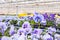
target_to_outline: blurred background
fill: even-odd
[[[32,13],[35,11],[41,13],[46,13],[44,12],[53,13],[60,13],[60,0],[0,0],[0,15],[16,15],[23,12]]]

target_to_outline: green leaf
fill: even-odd
[[[0,31],[0,39],[2,37],[2,33]]]
[[[36,21],[32,20],[31,19],[30,24],[35,24],[35,22]]]
[[[5,20],[2,20],[3,23]]]
[[[58,24],[57,27],[60,28],[60,24]]]
[[[7,29],[4,34],[4,36],[10,36],[9,33],[10,27],[8,28]]]
[[[53,26],[54,25],[53,21],[47,21],[47,26]]]
[[[19,22],[20,26],[21,27],[23,26],[21,25],[25,22],[23,21],[21,21]]]
[[[16,20],[12,20],[11,19],[10,24],[16,25],[18,21]]]

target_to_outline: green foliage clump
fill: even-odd
[[[4,32],[4,35],[2,35],[1,31],[0,34],[0,38],[3,36],[8,36],[9,37],[10,36],[9,33],[10,28],[6,28],[8,29]]]
[[[25,21],[20,21],[19,24],[20,27],[22,27],[22,25],[24,22]]]
[[[0,31],[0,39],[2,37],[2,33]]]
[[[7,37],[11,36],[9,34],[10,27],[8,28],[7,29],[4,33],[4,36],[9,36]]]
[[[45,35],[46,34],[46,30],[48,29],[44,29],[44,32],[43,30],[42,35]]]
[[[33,29],[34,27],[32,26],[36,23],[35,22],[34,20],[30,20],[29,22],[32,27]]]
[[[60,24],[57,24],[57,27],[60,28]]]
[[[5,22],[5,20],[2,20],[2,22]]]
[[[33,29],[34,27],[34,25],[38,25],[38,28],[40,28],[40,22],[36,23],[34,20],[30,20],[29,22]]]
[[[12,20],[11,19],[10,24],[16,25],[18,21],[16,20]]]
[[[32,26],[33,24],[34,26],[35,22],[34,20],[30,20],[29,22]]]
[[[47,21],[47,26],[53,26],[54,25],[53,21]]]

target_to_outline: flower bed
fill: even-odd
[[[36,14],[32,17],[33,18],[28,20],[26,18],[25,20],[19,20],[19,21],[18,20],[10,20],[6,22],[6,20],[3,20],[3,21],[2,20],[0,26],[2,27],[0,30],[2,30],[2,32],[0,32],[0,38],[2,38],[3,36],[6,36],[10,38],[13,35],[14,36],[13,34],[17,34],[18,33],[19,35],[23,35],[21,33],[24,33],[24,36],[30,36],[33,35],[36,39],[37,35],[41,35],[43,36],[47,33],[51,36],[49,33],[52,32],[52,34],[56,35],[54,33],[56,33],[56,28],[55,27],[53,28],[54,25],[56,25],[54,22],[55,21],[54,16],[52,14],[49,16],[46,13],[44,17],[42,14]],[[60,28],[60,24],[57,24],[57,26],[56,26],[57,28]],[[18,27],[18,29],[17,28],[15,28],[15,26]],[[31,35],[28,35],[28,34],[31,34]],[[18,26],[16,26],[17,24]],[[53,31],[52,29],[54,29]],[[34,34],[36,34],[35,36]],[[39,39],[39,36],[38,39]],[[12,25],[14,25],[12,26]],[[49,28],[51,28],[49,29]],[[21,30],[21,29],[23,29]],[[43,29],[41,30],[41,29]],[[39,34],[39,33],[41,33]],[[52,18],[53,17],[53,18]],[[2,30],[3,29],[3,30]],[[52,30],[52,31],[51,30]],[[14,32],[14,33],[13,32]],[[13,34],[12,33],[13,33]],[[12,35],[11,34],[12,34]]]

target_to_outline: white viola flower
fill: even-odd
[[[19,35],[25,32],[26,31],[22,28],[21,28],[17,31],[17,35],[18,33]]]
[[[24,29],[26,34],[28,34],[32,32],[32,28],[26,28]]]
[[[7,17],[6,20],[12,20],[14,18],[10,17]]]
[[[37,36],[35,35],[31,35],[31,40],[38,40]]]
[[[54,35],[55,39],[60,40],[60,34],[56,34]]]
[[[19,34],[15,34],[10,37],[12,40],[19,40],[17,39],[21,36]]]
[[[19,23],[21,22],[19,21],[18,20],[17,24],[20,25]]]
[[[0,28],[1,26],[3,30],[4,28],[4,32],[8,27],[6,25],[6,23],[2,22],[0,22]]]
[[[7,40],[9,39],[5,36],[4,36],[0,39],[3,40]]]
[[[10,37],[4,36],[0,39],[3,40],[12,40]]]
[[[25,37],[25,35],[23,34],[19,35],[18,33],[13,35],[10,37],[12,40],[26,40]],[[21,30],[20,32],[22,32]]]
[[[31,26],[29,22],[27,21],[26,21],[22,24],[22,28],[25,28],[23,29],[27,28],[31,28]]]
[[[50,27],[48,29],[48,33],[52,34],[54,32],[55,34],[56,30],[57,29]]]
[[[40,22],[40,23],[44,25],[46,25],[46,20],[45,19]]]
[[[21,36],[17,39],[20,40],[26,40],[26,36],[24,34],[20,35]]]
[[[9,27],[5,24],[7,23],[3,23],[4,25],[3,24],[4,28],[4,31]]]
[[[4,34],[4,33],[7,29],[8,28],[4,22],[0,22],[0,31],[2,34],[3,36]]]
[[[9,33],[11,35],[15,34],[15,27],[12,25],[11,25]]]
[[[0,18],[0,22],[2,22],[3,18]]]
[[[51,36],[47,33],[41,38],[44,40],[53,40],[53,37]]]
[[[17,33],[19,36],[18,40],[26,40],[25,30],[22,28],[20,29],[19,29]]]
[[[25,31],[25,34],[28,34],[32,32],[32,28],[29,22],[27,21],[25,21],[22,26],[22,27]]]
[[[43,32],[42,29],[34,29],[31,35],[31,40],[40,40],[38,39],[42,36],[40,34]]]

